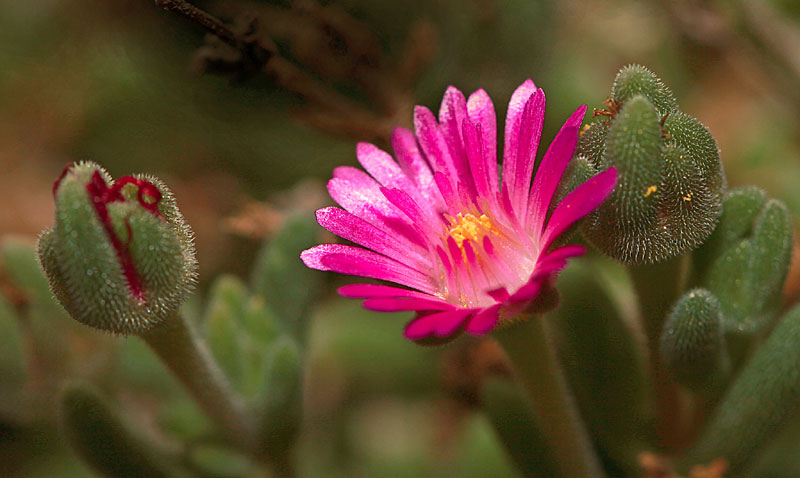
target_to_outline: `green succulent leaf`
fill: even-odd
[[[800,403],[800,308],[794,307],[780,322],[761,346],[733,383],[698,440],[685,457],[680,460],[684,468],[722,458],[730,465],[729,472],[732,476],[737,473],[764,448],[779,432],[797,410]]]
[[[80,457],[101,474],[114,477],[180,477],[188,475],[169,460],[169,455],[152,447],[152,442],[144,438],[127,423],[121,419],[117,412],[91,388],[81,385],[72,384],[66,387],[61,394],[59,412],[62,430],[68,442]]]
[[[556,472],[547,452],[547,445],[533,417],[532,406],[523,393],[519,386],[511,380],[495,377],[490,377],[482,382],[481,400],[483,408],[505,448],[524,476],[531,477],[542,477],[555,476]]]
[[[312,299],[318,292],[321,282],[321,275],[303,265],[299,258],[301,252],[317,244],[318,227],[311,217],[299,215],[288,217],[284,226],[263,248],[258,257],[252,275],[251,283],[254,294],[261,295],[287,326],[298,338],[304,335],[305,321]]]
[[[780,305],[781,291],[787,274],[791,256],[792,233],[790,216],[785,206],[779,200],[769,200],[754,223],[751,237],[738,240],[725,249],[711,266],[707,278],[707,287],[720,299],[724,320],[725,331],[748,335],[751,335],[761,330],[775,315]]]

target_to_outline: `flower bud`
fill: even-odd
[[[673,307],[666,321],[660,344],[660,350],[662,359],[677,381],[695,390],[702,390],[712,386],[726,375],[729,367],[729,358],[726,348],[719,302],[713,294],[705,289],[698,288],[690,291],[680,298]]]
[[[123,177],[115,181],[97,164],[89,162],[70,164],[53,187],[56,209],[55,227],[42,233],[39,242],[39,257],[56,298],[74,319],[89,326],[119,334],[139,334],[163,322],[178,308],[195,283],[197,267],[191,233],[176,205],[174,197],[159,179],[141,175]]]
[[[638,95],[643,95],[655,106],[661,116],[668,114],[677,108],[677,103],[671,91],[652,71],[641,65],[632,64],[622,68],[618,73],[615,79],[612,90],[612,97],[619,105]]]
[[[577,151],[579,157],[584,157],[600,171],[614,165],[618,172],[618,185],[608,200],[582,224],[582,230],[587,240],[613,258],[629,264],[655,263],[695,249],[709,237],[718,221],[725,184],[718,147],[712,135],[700,122],[678,110],[673,94],[652,72],[637,64],[621,69],[615,80],[611,96],[605,103],[608,109],[594,112],[601,119],[587,127],[582,134]]]

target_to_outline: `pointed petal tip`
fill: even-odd
[[[583,121],[588,108],[589,107],[585,104],[577,108],[570,116],[564,126],[567,127],[579,127]]]
[[[301,252],[300,257],[301,261],[308,267],[313,269],[320,270],[324,271],[328,269],[323,266],[321,262],[321,258],[324,253],[323,245],[319,245],[305,250]]]

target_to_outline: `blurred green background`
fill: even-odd
[[[314,95],[281,79],[284,70],[249,75],[213,74],[219,54],[200,27],[145,0],[0,0],[0,238],[4,251],[33,244],[39,231],[52,223],[51,184],[66,163],[87,158],[104,165],[114,177],[141,171],[160,176],[174,189],[183,212],[196,233],[201,275],[199,303],[217,274],[248,275],[256,253],[287,215],[328,204],[323,185],[336,165],[356,165],[355,142],[365,140],[386,146],[387,124],[409,124],[414,103],[436,108],[448,84],[469,92],[482,87],[493,97],[501,121],[512,90],[529,76],[547,92],[548,106],[544,137],[549,140],[576,106],[602,107],[617,69],[634,61],[653,69],[674,91],[682,110],[706,123],[718,141],[730,186],[754,183],[785,202],[796,217],[800,205],[800,4],[788,0],[695,2],[464,0],[247,1],[196,2],[200,7],[274,45],[283,62],[297,67],[329,97],[344,98],[367,122],[325,107]],[[497,357],[491,344],[466,339],[444,349],[423,349],[401,338],[406,317],[368,313],[333,294],[336,278],[319,275],[327,282],[308,322],[305,419],[298,450],[304,476],[516,476],[512,465],[477,406],[477,378]],[[20,287],[8,252],[0,260],[0,295],[24,320],[19,341],[30,366],[22,395],[0,392],[0,476],[92,476],[59,437],[54,418],[54,392],[63,380],[81,378],[96,384],[169,447],[173,438],[163,428],[207,426],[157,360],[138,341],[114,339],[72,323],[56,309],[29,311],[35,288]],[[215,476],[236,476],[251,469],[234,461]],[[797,296],[798,274],[792,269],[786,294]]]

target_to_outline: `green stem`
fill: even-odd
[[[250,452],[256,452],[257,432],[255,419],[249,415],[241,398],[232,390],[228,381],[213,358],[204,343],[199,340],[192,326],[182,314],[177,312],[162,325],[141,334],[142,338],[192,394],[199,404],[229,439]]]
[[[664,447],[668,450],[676,451],[685,445],[681,419],[680,403],[677,385],[666,370],[660,356],[660,339],[666,317],[672,304],[677,300],[687,281],[688,255],[683,255],[655,264],[629,267],[632,281],[638,300],[643,326],[646,336],[658,418],[656,425],[656,431]]]
[[[564,478],[587,478],[604,476],[600,464],[584,425],[580,417],[548,334],[546,318],[542,316],[531,316],[513,325],[496,332],[496,337],[505,350],[512,363],[513,369],[519,382],[527,392],[533,404],[536,418],[555,459],[556,465]]]

